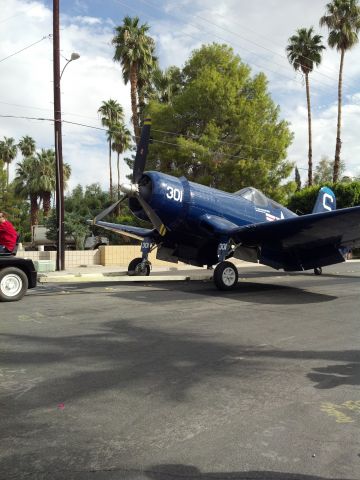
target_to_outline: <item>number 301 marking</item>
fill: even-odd
[[[182,202],[183,194],[182,190],[168,186],[167,188],[167,192],[166,196],[167,198],[178,202]]]

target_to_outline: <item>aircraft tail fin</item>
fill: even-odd
[[[322,187],[319,191],[317,199],[314,207],[312,213],[322,213],[324,212],[336,210],[336,198],[334,193],[330,188],[326,187]]]

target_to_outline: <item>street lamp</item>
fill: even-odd
[[[78,53],[74,52],[71,55],[70,59],[66,59],[67,61],[67,62],[63,68],[60,75],[60,81],[61,79],[65,69],[69,63],[80,58],[80,55]]]
[[[54,91],[54,123],[55,145],[56,181],[56,209],[57,231],[57,243],[56,268],[57,272],[65,269],[65,246],[64,223],[64,190],[63,167],[62,144],[61,103],[61,98],[60,83],[62,75],[66,67],[71,62],[81,57],[76,53],[72,53],[71,58],[69,59],[60,74],[60,38],[59,19],[60,15],[59,8],[59,0],[53,0],[53,69]]]

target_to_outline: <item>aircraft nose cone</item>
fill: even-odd
[[[120,190],[124,193],[130,195],[134,195],[132,194],[138,193],[138,184],[124,183],[120,185]]]

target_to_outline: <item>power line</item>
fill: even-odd
[[[43,37],[39,40],[25,47],[18,51],[13,53],[6,57],[0,60],[0,63],[22,52],[43,41],[43,40],[52,38],[52,34],[48,34],[48,35]]]
[[[281,153],[279,152],[281,151],[277,150],[268,149],[260,147],[256,147],[249,144],[240,144],[218,140],[217,143],[220,143],[224,145],[234,146],[239,148],[242,147],[247,147],[256,150],[264,151],[274,153]],[[184,135],[177,132],[172,132],[161,130],[153,129],[152,127],[152,131],[166,134],[171,135],[175,135],[179,138],[183,137],[184,138],[188,138],[191,140],[196,140],[195,136],[189,135]]]
[[[30,105],[18,104],[11,103],[2,101],[0,101],[0,104],[16,107],[20,108],[24,108],[34,110],[39,110],[49,112],[53,112],[53,109],[38,107]],[[66,115],[79,117],[86,118],[92,120],[98,120],[94,117],[92,117],[75,113],[67,112],[62,112],[62,115]]]
[[[52,118],[34,117],[24,116],[6,115],[0,114],[0,118],[9,118],[30,120],[54,122],[57,121]],[[64,123],[83,127],[103,131],[108,131],[108,129],[91,125],[65,120],[61,120],[62,123]],[[245,160],[249,160],[248,159],[239,155],[235,155],[224,153],[225,152],[214,151],[207,149],[207,153],[215,155],[220,155],[225,156],[231,158],[236,158]],[[157,143],[171,145],[178,148],[183,148],[183,146],[175,143],[169,142],[163,140],[153,139],[153,143]],[[243,145],[238,145],[239,146],[247,146],[256,149],[270,152],[275,153],[280,153],[280,151],[273,150],[267,149],[263,149],[259,147],[253,147],[250,145]],[[134,138],[140,138],[135,136]],[[236,145],[238,144],[231,144]]]
[[[199,32],[207,34],[213,37],[216,37],[225,42],[236,46],[243,50],[247,51],[259,58],[259,56],[255,53],[245,47],[241,46],[222,37],[212,32],[207,31],[200,27],[191,23],[187,23],[197,29]],[[281,73],[263,65],[255,63],[254,61],[246,61],[251,66],[255,66],[262,70],[266,70],[278,76],[284,77],[288,80],[294,81],[299,84],[302,81],[292,77],[292,76]],[[126,4],[119,0],[116,0],[119,4],[138,13],[139,13],[138,9]],[[183,32],[180,34],[191,37],[193,39],[198,40],[195,36],[190,34],[186,32]],[[158,20],[155,16],[147,13],[141,12],[148,17],[153,19]],[[275,64],[269,60],[260,58],[261,60]],[[282,68],[286,68],[284,65],[276,64]],[[167,15],[179,19],[173,15],[166,13]],[[322,84],[327,87],[331,86],[328,84]]]
[[[197,25],[186,21],[185,17],[181,17],[183,18],[183,23],[187,22],[187,24],[192,26],[201,31],[205,33],[216,37],[225,42],[236,46],[241,49],[247,51],[261,60],[272,64],[281,68],[288,70],[288,65],[284,65],[261,57],[256,53],[245,47],[227,39],[215,33],[204,30],[203,27]],[[279,54],[250,40],[249,40],[242,36],[220,26],[213,22],[211,22],[195,14],[194,16],[203,20],[236,36],[256,45],[280,56],[286,59],[286,57]],[[287,74],[281,73],[263,65],[260,65],[252,61],[248,61],[249,64],[268,71],[288,79],[294,80],[294,78]],[[176,15],[176,16],[162,10],[157,6],[153,5],[145,0],[140,0],[144,3],[151,7],[163,12],[167,15],[179,20],[180,17]],[[317,84],[328,88],[332,86],[328,83],[325,83],[316,78]],[[133,8],[125,4],[118,0],[118,4],[119,3],[129,8]],[[332,81],[336,81],[332,78],[322,73],[322,75],[332,80]],[[313,73],[321,74],[321,72],[315,71]],[[296,83],[299,81],[295,79]],[[192,35],[186,34],[190,36]],[[149,14],[146,15],[150,16]]]
[[[196,17],[216,27],[226,31],[244,40],[257,46],[286,60],[287,60],[287,57],[263,45],[253,41],[253,40],[248,39],[248,38],[237,33],[227,29],[226,28],[198,15],[193,15]],[[323,76],[333,81],[334,81],[338,80],[330,76],[316,70],[311,73],[321,75]],[[304,59],[312,61],[309,57],[303,56]],[[299,66],[304,66],[300,64]],[[143,1],[145,0],[140,0]]]

